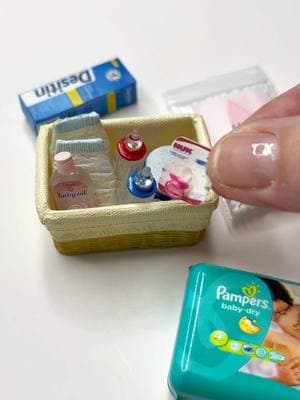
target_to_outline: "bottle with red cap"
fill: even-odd
[[[53,194],[57,209],[61,210],[82,208],[97,207],[97,202],[90,177],[90,175],[83,169],[75,165],[73,158],[70,152],[59,152],[54,157],[54,162],[55,168],[50,180],[50,186]]]
[[[119,183],[119,187],[120,191],[125,190],[128,178],[134,171],[139,170],[144,166],[145,158],[147,153],[147,149],[145,144],[137,129],[133,129],[127,136],[122,138],[117,145],[117,149],[115,159],[115,163],[116,171]]]

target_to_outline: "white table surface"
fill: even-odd
[[[37,219],[34,203],[34,155],[35,137],[26,123],[18,105],[17,93],[76,70],[119,56],[138,80],[139,104],[118,112],[113,116],[154,115],[166,113],[162,95],[163,91],[211,76],[258,64],[269,74],[279,93],[300,82],[300,58],[298,52],[300,1],[279,1],[197,0],[192,1],[138,0],[92,1],[78,2],[53,0],[48,2],[11,0],[0,4],[1,64],[0,128],[1,132],[1,212],[0,323],[0,398],[7,400],[27,400],[170,399],[166,381],[187,274],[187,266],[201,260],[251,270],[299,281],[299,251],[300,215],[272,211],[249,222],[241,228],[229,231],[220,212],[215,212],[205,238],[200,244],[190,248],[163,249],[66,257],[57,253],[46,230]]]

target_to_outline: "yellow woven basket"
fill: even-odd
[[[56,247],[61,253],[70,255],[90,252],[120,250],[135,248],[164,247],[192,245],[199,241],[208,225],[213,211],[217,206],[218,200],[217,195],[211,190],[207,201],[200,206],[192,206],[180,201],[161,201],[138,204],[116,205],[105,207],[61,211],[55,210],[48,183],[51,170],[49,149],[52,130],[52,123],[41,127],[37,141],[36,156],[36,207],[40,219],[50,232]],[[182,116],[144,117],[103,120],[102,122],[111,142],[112,151],[114,151],[118,140],[129,132],[132,128],[138,127],[150,151],[156,147],[170,144],[177,136],[187,136],[206,146],[210,146],[209,140],[206,128],[202,118],[196,115],[184,115]]]

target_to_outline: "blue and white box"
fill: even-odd
[[[22,109],[27,119],[33,128],[38,130],[39,126],[57,119],[95,111],[102,116],[113,112],[128,105],[133,104],[137,101],[136,84],[136,80],[125,67],[118,58],[90,68],[82,70],[57,80],[38,87],[32,90],[19,94],[19,98]]]

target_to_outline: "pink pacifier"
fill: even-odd
[[[167,195],[174,199],[175,199],[179,200],[184,198],[185,197],[185,193],[190,187],[189,183],[187,183],[191,181],[192,174],[190,168],[184,168],[182,171],[182,176],[184,176],[184,179],[173,173],[169,173],[170,179],[165,184],[165,191]]]

